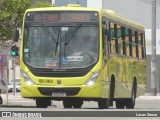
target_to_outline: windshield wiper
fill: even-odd
[[[75,28],[72,35],[71,39],[67,42],[66,43],[66,39],[65,37],[64,50],[64,58],[65,56],[66,46],[73,40],[77,32],[81,26],[81,24],[78,24]]]
[[[71,38],[67,43],[66,41],[64,45],[68,45],[74,38],[77,32],[81,26],[81,24],[78,24],[74,30]]]
[[[45,25],[46,24],[41,24],[42,27],[44,32],[48,34],[50,37],[51,35],[51,37],[53,41],[54,42],[55,42],[56,44],[57,40],[54,36],[47,28]]]
[[[60,34],[60,29],[58,33],[57,40],[54,36],[47,28],[43,23],[42,26],[42,27],[44,31],[45,32],[51,36],[52,40],[56,43],[55,54],[56,55],[59,42],[58,44],[58,42]]]
[[[61,30],[59,30],[58,35],[56,42],[55,55],[56,55],[59,42],[58,44],[58,42]]]

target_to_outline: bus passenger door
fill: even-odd
[[[109,59],[109,54],[107,53],[109,53],[108,49],[109,51],[108,36],[107,37],[108,32],[107,34],[108,21],[107,19],[103,19],[104,21],[103,20],[102,33],[102,44],[103,58],[103,69],[102,67],[103,73],[103,89],[102,87],[103,91],[102,89],[103,93],[102,91],[102,96],[105,96],[107,99],[109,95],[108,96],[109,91],[108,93],[109,90],[108,83],[109,83],[108,78],[109,80],[109,73],[108,68],[109,68],[107,64]]]

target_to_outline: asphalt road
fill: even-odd
[[[4,94],[1,95],[3,99],[3,103],[1,107],[2,108],[36,108],[36,105],[34,100],[30,99],[22,98],[20,95],[20,93],[16,93],[16,95],[14,95],[11,93],[9,93],[8,97],[6,96],[8,95]],[[142,96],[138,98],[136,98],[136,103],[134,111],[135,110],[159,110],[160,112],[160,96]],[[82,109],[89,110],[96,110],[98,109],[98,105],[97,102],[91,102],[93,101],[89,102],[85,101],[83,105],[82,104]],[[53,101],[53,105],[48,107],[47,109],[52,109],[61,110],[65,109],[63,107],[63,103],[60,101]],[[117,110],[115,106],[115,103],[114,106],[109,108],[108,110],[107,108],[107,112],[109,109],[110,111],[115,110],[113,111]],[[8,98],[8,100],[6,99]]]

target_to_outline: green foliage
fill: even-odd
[[[19,29],[21,27],[24,13],[27,10],[25,9],[32,8],[44,7],[48,7],[52,6],[51,3],[45,2],[38,2],[34,4],[31,5],[31,0],[0,0],[0,42],[1,40],[0,45],[5,41],[14,39],[13,38],[13,30],[15,27],[15,21],[16,19],[18,21],[18,25]]]
[[[31,5],[31,8],[35,8],[48,7],[52,7],[52,4],[48,2],[36,2],[35,4]]]
[[[0,41],[2,41],[11,40],[13,35],[13,30],[15,26],[15,20],[17,17],[17,22],[18,20],[20,24],[18,24],[19,27],[22,21],[22,17],[24,12],[30,5],[30,0],[0,0]]]

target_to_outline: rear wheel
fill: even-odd
[[[126,108],[129,109],[134,109],[135,104],[136,92],[136,86],[135,83],[132,89],[132,93],[131,98],[127,99],[126,102]]]
[[[119,109],[124,109],[125,105],[125,100],[117,100],[116,103],[116,108]]]
[[[51,106],[51,100],[47,98],[36,98],[36,104],[37,108],[48,108],[46,107]]]
[[[98,103],[99,109],[106,109],[110,106],[109,105],[108,99],[104,98],[103,98],[99,100],[98,99]]]

